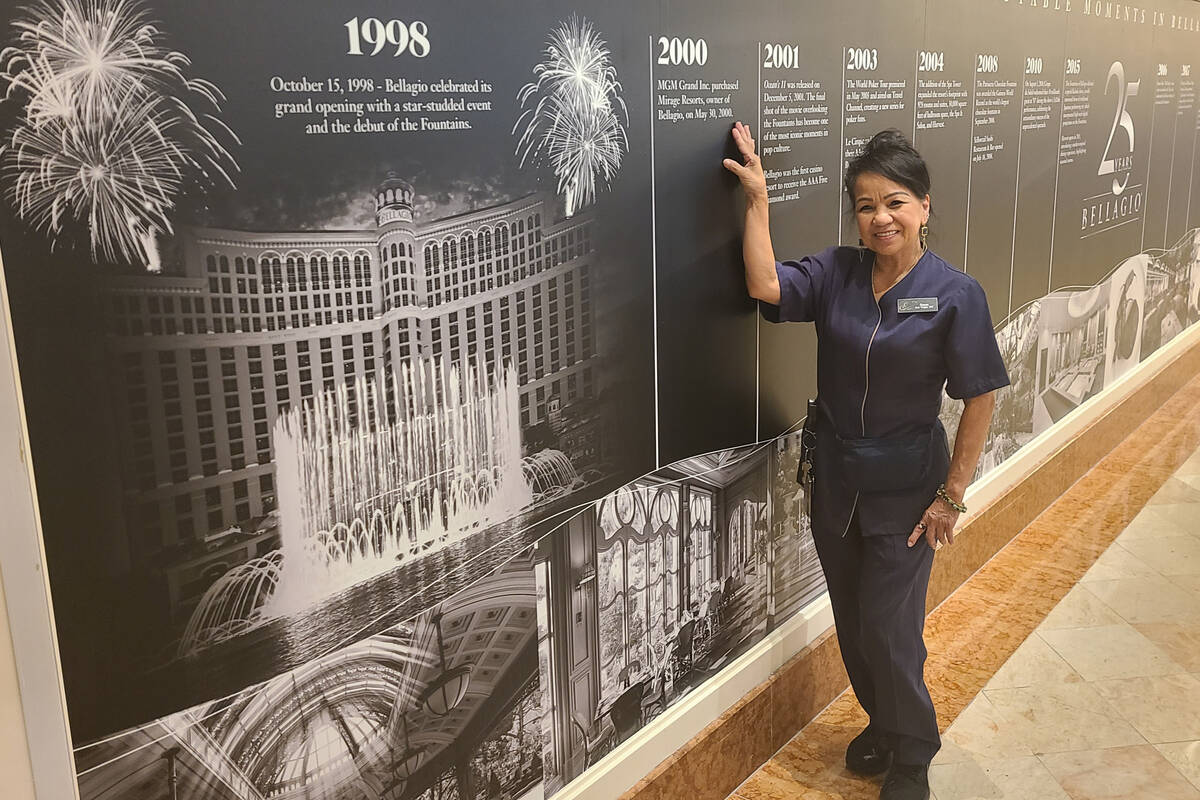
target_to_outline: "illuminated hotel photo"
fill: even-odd
[[[121,520],[113,547],[128,554],[130,571],[152,585],[145,610],[147,641],[170,650],[144,656],[189,656],[284,613],[293,613],[489,526],[570,492],[602,475],[606,457],[597,407],[598,376],[593,315],[591,219],[586,212],[562,218],[553,195],[536,194],[489,208],[419,224],[413,219],[414,188],[392,175],[377,188],[375,230],[264,233],[203,228],[183,230],[176,253],[180,270],[106,279],[112,400],[123,459]],[[320,454],[326,446],[346,450],[331,462]],[[347,446],[366,437],[365,449]],[[288,455],[281,464],[280,436]]]

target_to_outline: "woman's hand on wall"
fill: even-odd
[[[755,152],[755,144],[749,128],[738,121],[732,129],[732,135],[744,162],[740,165],[735,159],[724,159],[723,166],[737,176],[746,195],[745,226],[743,237],[743,253],[747,291],[752,298],[776,305],[780,302],[781,292],[776,271],[774,252],[770,237],[767,188],[761,160]]]
[[[732,135],[743,161],[742,165],[733,159],[724,159],[723,166],[738,177],[749,202],[767,202],[767,189],[765,175],[762,168],[761,159],[755,152],[755,142],[751,135],[750,129],[739,121],[733,126]]]

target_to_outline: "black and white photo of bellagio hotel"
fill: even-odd
[[[586,212],[562,219],[553,193],[539,193],[481,210],[418,224],[413,215],[414,186],[391,174],[375,193],[376,228],[370,230],[269,232],[198,228],[179,231],[176,268],[158,275],[116,276],[107,283],[115,415],[121,450],[124,523],[131,569],[153,565],[163,570],[172,623],[186,617],[206,587],[226,570],[278,546],[271,430],[280,411],[343,383],[380,377],[414,359],[511,363],[518,373],[521,423],[525,442],[551,437],[582,474],[600,459],[595,403],[597,388],[592,303],[590,217]]]

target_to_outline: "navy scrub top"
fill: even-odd
[[[948,473],[949,451],[938,417],[944,392],[955,399],[974,397],[1010,384],[997,342],[983,289],[977,281],[927,250],[905,277],[875,302],[872,284],[873,253],[858,247],[833,247],[802,259],[776,263],[781,295],[779,305],[759,304],[764,317],[773,322],[814,322],[818,336],[818,398],[824,419],[819,420],[812,518],[814,530],[844,534],[856,510],[863,535],[910,534]],[[924,483],[905,492],[857,492],[847,487],[838,472],[834,434],[844,439],[886,437],[925,430],[937,425],[934,461]],[[901,314],[899,300],[936,298],[936,310]]]

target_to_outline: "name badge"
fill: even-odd
[[[898,313],[904,314],[930,312],[934,312],[938,310],[938,297],[929,297],[927,298],[902,298],[898,300]]]

